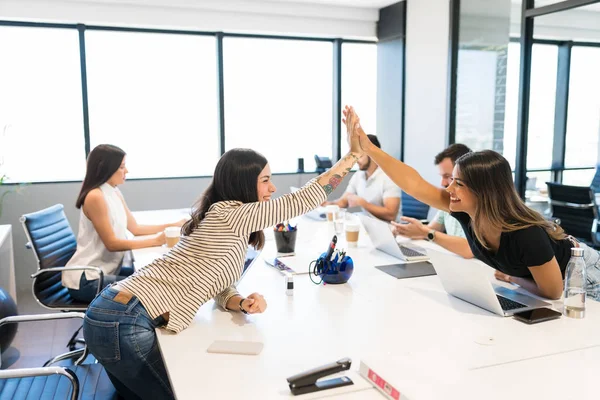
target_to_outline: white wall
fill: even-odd
[[[0,0],[0,18],[17,20],[126,26],[153,28],[162,28],[213,31],[332,37],[367,39],[372,40],[376,38],[377,8],[366,8],[270,1],[214,0]]]
[[[435,155],[447,146],[446,130],[447,118],[447,96],[449,25],[449,0],[407,0],[407,7],[405,106],[405,147],[404,156],[407,164],[417,169],[425,179],[439,186],[439,177],[433,164]]]

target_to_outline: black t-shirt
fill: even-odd
[[[555,256],[560,267],[563,278],[567,264],[570,258],[570,250],[573,245],[568,239],[554,241],[542,227],[534,226],[511,232],[502,232],[499,247],[496,254],[484,248],[482,244],[476,238],[471,225],[472,221],[469,215],[463,212],[454,212],[450,214],[459,221],[465,233],[474,256],[493,268],[512,276],[528,278],[533,278],[528,268],[545,264]]]

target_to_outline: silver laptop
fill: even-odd
[[[551,304],[532,297],[498,285],[493,285],[484,266],[473,260],[466,260],[458,256],[431,251],[429,254],[432,262],[445,290],[451,295],[491,312],[503,316],[511,316],[516,313],[523,311],[551,306]]]
[[[388,223],[362,214],[359,217],[375,248],[401,260],[409,262],[430,260],[426,250],[418,246],[405,243],[399,244],[391,231]]]
[[[327,219],[325,209],[326,208],[320,206],[315,209],[310,211],[304,215],[309,218],[315,220],[322,221],[326,221]],[[299,190],[300,188],[294,186],[290,186],[290,192],[293,193]]]

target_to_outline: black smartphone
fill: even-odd
[[[521,312],[513,315],[514,318],[522,322],[529,324],[533,324],[553,319],[560,318],[562,314],[561,313],[549,308],[541,308]]]

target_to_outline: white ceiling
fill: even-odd
[[[271,0],[277,2],[299,3],[306,4],[313,4],[330,5],[346,7],[371,8],[371,9],[375,8],[377,9],[385,7],[389,5],[394,4],[401,0]]]

